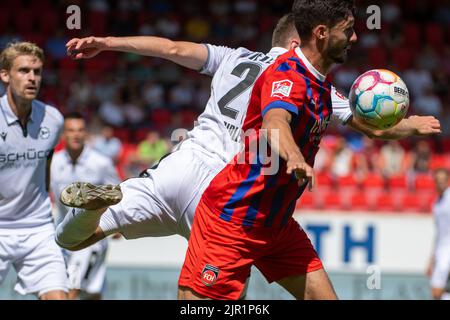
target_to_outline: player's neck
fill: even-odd
[[[67,151],[72,162],[72,164],[76,164],[78,159],[83,151],[84,149],[84,147],[83,147],[79,149],[74,149],[66,148]]]
[[[332,62],[328,61],[324,57],[317,49],[314,44],[310,43],[300,46],[300,48],[304,55],[315,69],[319,72],[324,75],[327,75],[331,68],[333,64]]]
[[[8,88],[7,93],[7,97],[9,105],[12,111],[18,118],[22,125],[25,125],[31,113],[32,103],[32,101],[26,100],[24,100],[18,97],[13,94],[10,88]]]

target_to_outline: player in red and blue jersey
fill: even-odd
[[[353,29],[353,1],[321,0],[296,0],[293,6],[296,28],[302,40],[301,46],[282,55],[258,79],[252,92],[243,128],[247,135],[244,150],[231,161],[212,181],[204,193],[197,208],[188,249],[179,281],[179,298],[186,299],[202,298],[225,299],[239,299],[252,265],[256,266],[270,282],[276,281],[298,299],[335,299],[336,295],[321,262],[304,231],[292,217],[296,202],[308,184],[312,188],[314,184],[313,163],[323,134],[332,117],[331,86],[325,75],[334,63],[342,63],[352,43],[356,42],[356,35]],[[271,150],[271,157],[256,148],[269,143]],[[277,158],[279,162],[278,170],[272,170]],[[273,162],[268,164],[267,158]]]

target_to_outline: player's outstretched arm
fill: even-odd
[[[68,55],[75,59],[84,59],[91,58],[103,51],[116,51],[133,53],[141,55],[166,59],[188,68],[196,70],[200,70],[205,64],[208,58],[208,50],[205,45],[191,42],[178,41],[174,41],[164,38],[148,36],[137,36],[133,37],[99,37],[75,38],[71,39],[66,45]]]
[[[393,140],[405,138],[415,135],[418,136],[423,136],[441,133],[441,126],[439,120],[432,116],[410,116],[410,117],[402,120],[395,126],[389,129],[384,130],[380,130],[372,128],[355,117],[351,118],[348,124],[350,127],[366,135],[371,138],[387,140]]]
[[[273,152],[278,153],[287,163],[287,174],[291,175],[294,171],[300,185],[307,181],[309,181],[309,190],[311,191],[314,185],[315,179],[313,170],[306,162],[302,154],[293,137],[290,125],[293,116],[286,110],[280,108],[269,110],[264,116],[261,129],[267,130],[268,140]]]

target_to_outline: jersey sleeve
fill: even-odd
[[[352,111],[351,111],[348,98],[347,98],[339,92],[338,92],[334,86],[332,86],[331,91],[331,96],[333,113],[332,114],[332,121],[341,124],[346,125],[350,119],[352,115]]]
[[[302,109],[305,102],[306,86],[304,79],[295,74],[295,72],[291,70],[284,71],[274,70],[268,70],[261,88],[261,114],[263,118],[269,110],[278,108],[286,110],[297,116],[300,114],[300,110]]]
[[[211,76],[214,75],[222,61],[224,60],[226,56],[231,54],[236,50],[228,47],[222,46],[217,46],[209,44],[205,44],[208,50],[208,56],[206,62],[200,71],[200,73]]]

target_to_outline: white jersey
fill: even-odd
[[[4,234],[26,232],[30,229],[34,232],[51,227],[53,230],[50,200],[46,188],[46,162],[58,142],[63,123],[63,118],[60,112],[55,108],[36,100],[32,102],[31,114],[26,127],[22,128],[21,124],[9,105],[6,94],[0,98],[0,233]]]
[[[444,193],[441,198],[437,200],[433,207],[433,212],[436,225],[436,231],[435,254],[434,253],[435,262],[431,280],[432,287],[442,288],[446,287],[450,271],[450,187]]]
[[[60,202],[59,197],[62,191],[66,186],[75,181],[79,181],[88,182],[94,184],[119,184],[120,180],[117,174],[116,168],[111,160],[90,147],[86,145],[75,163],[73,163],[67,151],[62,150],[54,154],[51,166],[51,190],[55,196],[55,202],[57,210],[56,219],[57,224],[62,220],[69,209]]]
[[[214,76],[211,85],[211,95],[204,111],[199,117],[196,125],[188,134],[188,139],[182,144],[189,146],[194,144],[219,157],[223,162],[228,163],[240,150],[242,145],[241,136],[242,127],[246,115],[252,89],[257,79],[265,69],[275,61],[277,57],[287,52],[284,48],[276,47],[272,48],[269,53],[254,52],[244,48],[232,49],[227,47],[208,45],[208,59],[200,73]],[[332,90],[333,119],[345,124],[352,114],[350,109],[348,99],[336,92],[334,86]]]

